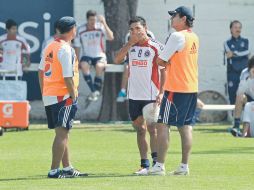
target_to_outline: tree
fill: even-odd
[[[116,52],[122,47],[124,43],[125,37],[128,31],[128,22],[130,18],[136,16],[138,0],[101,0],[104,4],[105,16],[107,22],[114,34],[114,40],[111,42],[107,42],[106,46],[107,51],[106,51],[108,63],[113,63],[113,59]],[[122,73],[105,73],[104,82],[103,93],[103,97],[101,109],[99,117],[100,122],[101,121],[128,120],[128,108],[127,102],[123,103],[116,103],[116,97],[121,85],[121,81]]]

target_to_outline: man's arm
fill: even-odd
[[[156,60],[156,63],[161,66],[165,67],[170,63],[170,59],[175,53],[175,52],[179,51],[183,49],[185,44],[185,38],[183,34],[179,32],[175,32],[171,34],[168,39],[163,50],[159,56]]]
[[[164,89],[163,89],[166,77],[165,68],[161,69],[160,70],[160,88],[159,93],[156,98],[156,101],[159,106],[161,104],[162,96],[163,98]]]
[[[67,87],[69,93],[71,97],[74,101],[77,99],[77,95],[75,89],[73,79],[73,77],[65,77],[64,80]]]
[[[76,47],[74,48],[77,59],[79,60],[80,56],[79,58],[80,54],[80,49],[82,48],[78,47]]]
[[[99,14],[98,19],[102,24],[104,26],[107,38],[107,40],[111,41],[114,40],[114,36],[112,31],[107,24],[105,19],[101,14],[100,16]]]
[[[133,45],[129,42],[127,43],[117,52],[115,56],[114,61],[116,64],[119,64],[123,62],[125,58],[128,53],[129,50],[132,46]]]
[[[249,56],[250,55],[249,46],[249,42],[250,41],[246,40],[245,46],[242,51],[235,51],[234,53],[234,57],[240,57]]]
[[[43,76],[44,72],[43,71],[39,69],[38,74],[39,82],[41,93],[42,95],[43,93]]]

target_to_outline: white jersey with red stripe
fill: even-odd
[[[105,43],[105,39],[106,35],[104,26],[100,23],[97,22],[95,25],[95,28],[90,30],[90,29],[87,28],[87,24],[82,25],[78,28],[77,35],[74,41],[74,47],[78,47],[81,48],[82,51],[81,56],[86,56],[94,58],[97,57],[105,57],[105,47],[104,49]]]
[[[159,67],[156,63],[156,59],[162,50],[164,46],[159,42],[153,39],[149,39],[146,43],[141,46],[139,45],[135,45],[131,47],[128,53],[129,65],[128,89],[127,95],[129,99],[136,100],[156,100],[156,96],[158,95],[160,87],[160,74],[159,69],[163,69],[163,67]]]
[[[16,72],[18,76],[22,76],[23,75],[22,62],[22,54],[30,54],[30,48],[28,44],[24,38],[18,35],[11,37],[6,34],[5,34],[1,36],[0,37],[0,46],[2,50],[2,61],[0,64],[0,69]],[[9,74],[5,76],[15,76],[15,74]]]

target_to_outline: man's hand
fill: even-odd
[[[132,34],[131,33],[130,38],[128,42],[129,44],[134,45],[139,42],[140,39],[142,39],[142,34],[140,33],[136,33],[138,34]]]
[[[101,22],[104,26],[106,24],[106,20],[105,20],[104,16],[100,15],[97,16],[99,22]]]
[[[161,104],[162,99],[163,97],[163,93],[159,93],[156,97],[156,102],[159,107]]]
[[[234,53],[230,51],[228,52],[226,52],[226,57],[229,59],[233,57],[234,55]]]

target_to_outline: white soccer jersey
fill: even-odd
[[[239,86],[237,91],[237,95],[243,94],[247,94],[249,96],[254,99],[254,78],[246,78],[248,79],[244,79],[240,81]]]
[[[160,87],[160,76],[159,69],[164,69],[156,64],[156,59],[160,53],[163,48],[163,45],[155,40],[149,39],[146,43],[141,46],[135,45],[131,47],[128,53],[129,63],[129,67],[128,90],[128,98],[134,100],[156,100],[156,96],[158,95]]]
[[[1,63],[0,64],[0,68],[5,70],[17,72],[18,77],[23,75],[22,62],[22,54],[30,54],[30,48],[28,44],[24,38],[18,35],[17,35],[14,37],[10,37],[6,34],[0,36],[0,47],[2,48],[3,54],[3,59]],[[15,76],[15,74],[9,74],[5,76]]]
[[[74,47],[78,47],[81,48],[82,54],[81,52],[81,56],[86,56],[94,58],[97,57],[105,57],[105,39],[106,35],[104,26],[100,23],[96,23],[95,26],[95,28],[91,30],[88,29],[86,24],[82,25],[78,28],[77,35],[74,41]]]
[[[246,104],[244,108],[243,122],[248,122],[250,125],[250,133],[251,137],[254,137],[254,116],[253,118],[254,114],[254,102],[250,102],[246,103]]]

